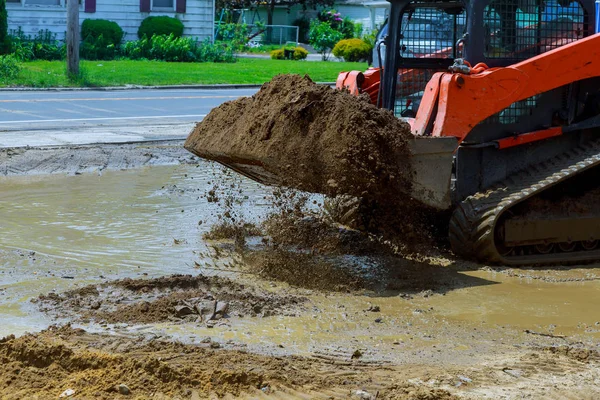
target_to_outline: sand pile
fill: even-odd
[[[335,195],[341,193],[376,199],[409,192],[411,171],[407,156],[407,139],[411,137],[409,126],[395,117],[390,111],[379,109],[362,99],[326,86],[317,85],[308,78],[295,75],[279,75],[260,89],[254,96],[225,103],[211,111],[207,117],[197,125],[186,141],[185,148],[201,157],[228,163],[239,163],[253,166],[254,171],[267,172],[281,178],[277,183],[307,191]]]

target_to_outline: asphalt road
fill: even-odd
[[[128,142],[146,140],[185,138],[195,123],[201,120],[213,108],[226,101],[254,94],[258,89],[146,89],[140,90],[96,91],[32,91],[0,92],[0,147],[37,146],[47,145]]]

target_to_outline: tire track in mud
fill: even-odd
[[[466,398],[473,399],[485,398],[512,399],[526,393],[533,398],[547,399],[574,399],[597,398],[600,393],[597,383],[600,378],[600,358],[597,351],[580,346],[572,346],[565,345],[550,347],[536,351],[530,351],[526,354],[516,354],[502,360],[467,369],[462,373],[470,379],[463,392]]]

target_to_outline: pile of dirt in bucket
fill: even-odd
[[[275,176],[279,178],[276,183],[311,192],[335,195],[340,193],[377,198],[392,196],[396,192],[409,193],[411,171],[407,156],[407,141],[411,136],[409,125],[395,117],[391,111],[377,108],[363,99],[329,87],[315,84],[309,78],[296,75],[280,75],[264,85],[254,96],[225,103],[211,111],[207,117],[197,125],[186,141],[185,148],[201,157],[223,162],[251,165],[262,171],[261,176]]]

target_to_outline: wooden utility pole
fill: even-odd
[[[67,28],[66,35],[67,57],[67,69],[69,77],[77,77],[79,74],[79,45],[80,41],[79,24],[79,0],[67,0]]]

